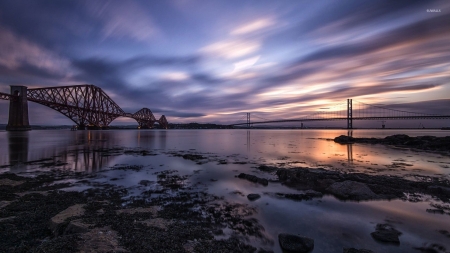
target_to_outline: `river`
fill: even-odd
[[[132,196],[137,196],[146,189],[138,185],[141,180],[157,181],[155,171],[176,170],[178,174],[188,176],[185,184],[194,185],[209,193],[222,197],[227,201],[252,205],[257,210],[256,217],[264,228],[267,241],[249,240],[249,244],[260,245],[275,252],[282,252],[276,238],[279,233],[301,234],[315,239],[314,252],[342,252],[342,248],[350,247],[371,249],[376,252],[414,252],[413,248],[436,243],[450,250],[450,239],[437,231],[450,230],[450,215],[427,212],[431,204],[443,204],[438,200],[425,196],[418,202],[400,200],[384,201],[340,201],[330,195],[307,201],[296,201],[273,197],[273,192],[292,193],[298,192],[276,182],[270,182],[267,187],[234,177],[243,172],[275,180],[276,175],[255,170],[255,166],[263,164],[286,168],[304,167],[325,169],[351,173],[360,172],[372,175],[396,175],[411,180],[417,180],[424,177],[450,178],[450,157],[439,154],[377,145],[362,144],[340,145],[330,139],[343,134],[350,134],[354,137],[382,137],[400,133],[412,136],[447,136],[450,132],[439,130],[356,130],[349,132],[345,130],[252,130],[116,130],[94,131],[40,130],[25,132],[0,132],[0,173],[11,172],[30,176],[53,168],[96,174],[91,180],[100,183],[106,182],[126,187]],[[395,224],[396,229],[402,232],[399,245],[384,244],[376,241],[370,235],[376,224],[387,222]],[[208,158],[203,163],[184,159],[174,153],[200,154]],[[125,153],[114,155],[114,149],[137,150],[148,150],[152,155],[132,155]],[[135,172],[131,171],[109,170],[115,166],[124,165],[141,165],[144,169]],[[68,190],[81,191],[94,186],[75,182]],[[32,161],[46,159],[53,162],[53,166],[42,166]],[[245,197],[251,193],[261,194],[261,198],[251,202]],[[109,150],[110,155],[105,155],[104,150]]]

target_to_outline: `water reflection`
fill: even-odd
[[[353,151],[352,144],[347,144],[347,152],[348,162],[349,164],[353,164]]]
[[[29,137],[29,132],[27,131],[25,132],[7,132],[8,141],[9,163],[11,167],[16,169],[24,167],[24,165],[28,160]]]
[[[159,132],[159,148],[166,150],[164,149],[166,149],[167,137],[167,131],[164,130]]]
[[[247,139],[247,152],[250,153],[250,149],[251,151],[250,146],[251,142],[250,144],[251,139],[250,130],[247,130],[247,137],[246,135]]]

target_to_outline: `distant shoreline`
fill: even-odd
[[[355,128],[351,129],[335,127],[310,127],[306,128],[296,127],[253,127],[249,128],[241,127],[230,127],[229,125],[207,124],[169,124],[169,130],[184,129],[194,129],[198,130],[207,129],[219,129],[252,130],[250,129],[259,130],[298,130],[450,130],[450,127],[424,128]],[[31,130],[48,130],[65,129],[70,130],[72,127],[72,125],[53,125],[49,126],[31,125]],[[112,125],[106,130],[137,130],[138,126],[132,125],[116,126]],[[6,124],[0,124],[0,130],[6,130]],[[154,128],[155,130],[159,128]]]

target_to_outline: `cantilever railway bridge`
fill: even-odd
[[[91,128],[96,129],[106,128],[115,119],[119,117],[127,117],[135,119],[138,123],[140,128],[152,128],[156,122],[163,128],[168,129],[168,122],[164,114],[157,120],[149,108],[144,108],[134,113],[126,113],[100,88],[94,85],[86,85],[65,86],[41,88],[29,89],[24,86],[11,86],[11,94],[0,93],[0,99],[10,100],[9,117],[7,130],[30,130],[28,115],[28,101],[38,103],[56,110],[70,119],[77,125],[79,129]]]
[[[253,115],[259,120],[255,121],[251,121],[251,114],[246,112],[246,120],[243,122],[239,122],[234,124],[230,124],[230,126],[243,126],[249,128],[254,125],[258,124],[281,123],[299,122],[318,121],[331,121],[342,120],[347,122],[347,129],[353,129],[353,120],[377,120],[383,122],[387,120],[400,120],[423,119],[427,120],[432,119],[450,119],[450,110],[445,112],[442,114],[429,114],[392,109],[388,108],[384,106],[367,104],[362,102],[350,99],[347,99],[347,103],[338,104],[324,110],[318,111],[312,114],[303,116],[303,117],[291,119],[274,119],[272,120]]]

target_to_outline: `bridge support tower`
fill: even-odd
[[[14,97],[13,96],[10,100],[9,115],[9,119],[8,124],[5,129],[8,131],[26,131],[31,130],[29,123],[28,113],[27,92],[27,86],[11,86],[11,93]]]
[[[352,99],[347,99],[347,129],[353,129],[352,124],[352,118],[353,120],[352,113]]]
[[[247,128],[250,128],[251,126],[250,117],[250,113],[247,113]]]

